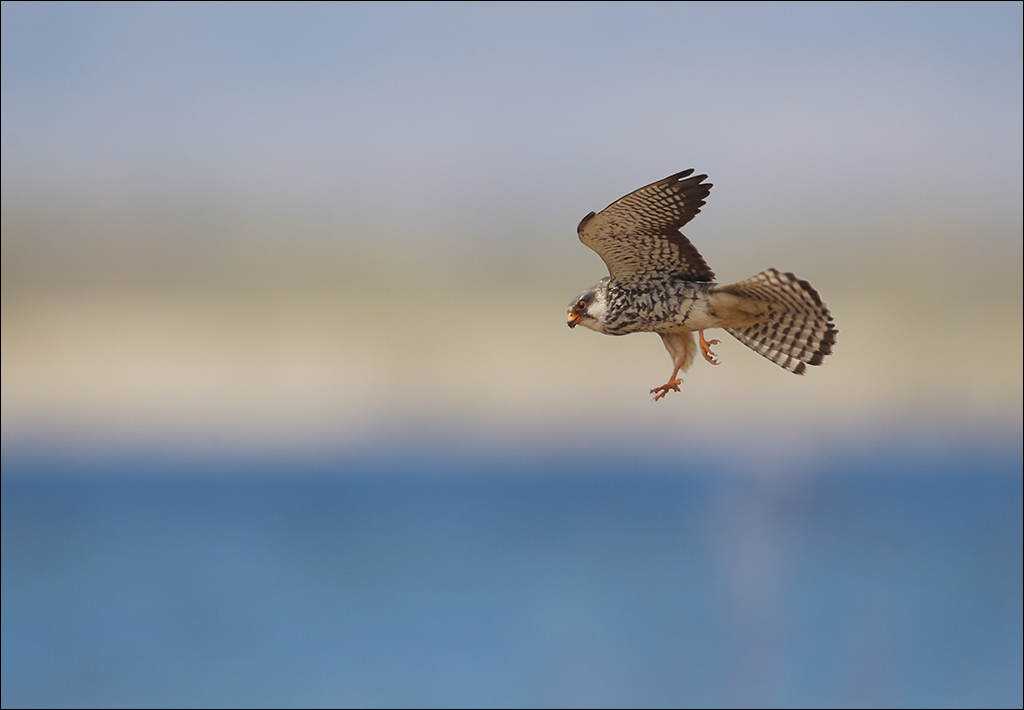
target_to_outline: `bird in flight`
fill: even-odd
[[[672,390],[679,392],[679,373],[689,370],[698,348],[692,333],[698,332],[701,355],[714,366],[719,363],[711,349],[719,340],[705,340],[704,329],[721,328],[759,354],[791,372],[802,375],[808,365],[820,365],[833,350],[837,333],[830,311],[813,286],[793,274],[771,268],[739,283],[725,285],[714,283],[715,276],[695,247],[679,230],[701,211],[712,186],[705,175],[692,176],[693,168],[665,178],[622,197],[598,213],[590,212],[578,225],[579,239],[603,258],[610,275],[576,296],[568,306],[567,320],[570,328],[580,325],[613,336],[645,331],[659,333],[675,365],[668,382],[651,390],[656,402]]]

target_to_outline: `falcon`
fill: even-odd
[[[791,273],[771,268],[739,283],[723,285],[714,282],[715,276],[695,247],[680,231],[702,208],[712,186],[705,175],[692,176],[692,168],[647,185],[584,217],[578,227],[579,239],[603,258],[610,275],[576,296],[568,306],[567,321],[570,328],[580,325],[604,334],[623,335],[639,332],[658,332],[675,366],[667,383],[651,390],[656,402],[670,391],[680,392],[678,374],[687,371],[695,359],[698,344],[692,335],[698,332],[700,353],[712,365],[720,364],[711,347],[721,341],[705,339],[704,330],[719,327],[759,354],[794,374],[803,375],[808,365],[817,366],[833,351],[837,333],[830,311],[814,287]]]

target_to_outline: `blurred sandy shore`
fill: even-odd
[[[801,444],[822,437],[888,436],[923,427],[966,437],[978,433],[1020,437],[1022,403],[1022,300],[1020,246],[971,249],[949,235],[874,235],[854,244],[800,237],[721,244],[706,230],[695,238],[722,280],[738,280],[770,265],[792,270],[812,282],[829,302],[841,332],[835,355],[801,379],[783,371],[721,333],[721,367],[695,363],[680,394],[653,404],[647,391],[667,377],[670,361],[656,335],[614,338],[566,329],[563,309],[573,295],[605,274],[598,258],[576,242],[571,229],[524,241],[518,249],[430,248],[429,242],[411,243],[299,225],[294,238],[268,237],[231,224],[238,237],[204,243],[166,235],[118,247],[118,228],[137,237],[138,225],[108,227],[107,239],[90,237],[85,248],[42,233],[43,225],[5,216],[2,323],[2,418],[4,443],[62,441],[119,446],[141,442],[167,446],[310,447],[332,450],[397,441],[466,442],[480,446],[609,446],[613,444],[665,447]]]

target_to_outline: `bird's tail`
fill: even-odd
[[[743,281],[734,284],[716,287],[715,290],[755,302],[757,307],[765,316],[753,325],[724,329],[747,346],[778,365],[796,374],[804,374],[807,365],[820,365],[826,356],[832,353],[838,331],[835,327],[830,311],[814,287],[790,273],[771,268]]]

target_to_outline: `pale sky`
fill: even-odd
[[[403,225],[435,221],[477,226],[466,214],[532,213],[527,222],[561,218],[560,205],[579,213],[581,200],[605,199],[688,166],[710,174],[748,207],[763,209],[797,194],[795,208],[852,201],[868,209],[892,210],[890,201],[949,211],[952,201],[1004,218],[1021,210],[1022,4],[1018,3],[794,4],[445,4],[215,5],[4,3],[2,18],[2,188],[5,199],[61,193],[71,200],[190,200],[295,204],[365,217],[385,211]]]

